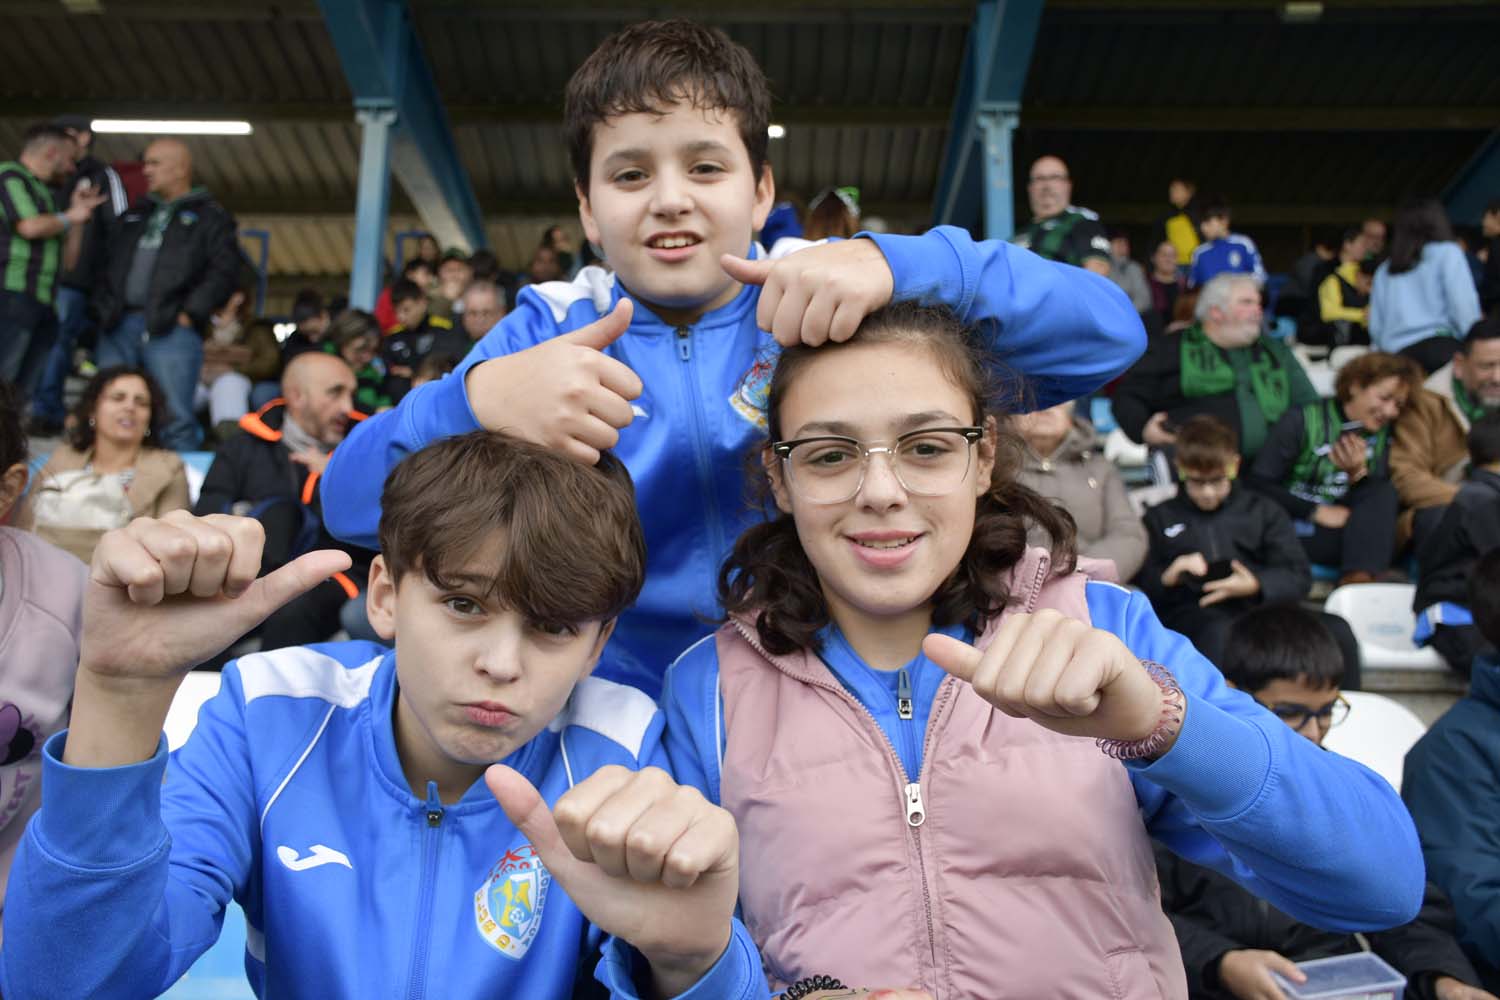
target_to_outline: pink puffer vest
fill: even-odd
[[[775,985],[823,972],[868,987],[922,986],[938,1000],[1077,1000],[1185,999],[1187,990],[1176,937],[1161,909],[1155,864],[1127,771],[1085,739],[1066,737],[998,712],[960,681],[944,679],[932,707],[919,781],[908,787],[896,753],[875,722],[814,654],[772,657],[759,650],[753,627],[732,621],[716,634],[726,738],[721,799],[741,830],[742,911]],[[1047,552],[1033,547],[1009,576],[1018,610],[1055,609],[1088,621],[1083,573],[1051,578]],[[917,826],[907,820],[919,802],[924,816]]]

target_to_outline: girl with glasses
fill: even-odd
[[[667,677],[668,745],[678,777],[733,813],[741,831],[741,909],[774,982],[784,987],[821,973],[855,984],[923,988],[937,1000],[980,997],[1186,997],[1183,967],[1171,927],[1161,910],[1149,837],[1231,876],[1304,920],[1355,930],[1408,921],[1422,899],[1422,865],[1413,827],[1393,790],[1363,767],[1318,751],[1224,680],[1183,638],[1162,628],[1142,596],[1076,572],[1072,518],[1015,480],[1019,451],[1002,418],[1014,405],[965,329],[947,312],[903,303],[871,314],[848,343],[783,351],[768,387],[768,442],[761,456],[776,513],[740,536],[719,577],[726,624],[681,656]],[[1051,537],[1051,549],[1026,547],[1032,523]]]

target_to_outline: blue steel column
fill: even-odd
[[[979,0],[960,77],[945,156],[936,191],[933,222],[982,228],[986,238],[1007,238],[1014,232],[1012,136],[1019,119],[1020,102],[1040,20],[1042,0]]]
[[[984,239],[1009,240],[1015,233],[1014,213],[1012,137],[1019,116],[1013,111],[991,110],[981,113],[978,122],[983,140],[985,186],[984,191]]]
[[[1500,128],[1491,133],[1469,161],[1450,182],[1442,194],[1442,200],[1452,221],[1462,225],[1479,225],[1486,207],[1493,198],[1500,194]]]
[[[382,284],[383,255],[389,203],[389,162],[391,138],[397,115],[390,106],[361,108],[356,115],[362,130],[361,154],[358,181],[353,264],[351,277],[350,306],[368,311],[373,309]]]

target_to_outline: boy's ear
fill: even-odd
[[[614,632],[618,619],[616,618],[602,623],[587,661],[587,668],[579,679],[588,676],[595,668],[609,639]]]
[[[775,185],[772,166],[769,159],[763,164],[760,176],[757,181],[752,219],[754,232],[759,232],[763,227],[775,203]]]
[[[17,462],[6,469],[0,475],[0,521],[7,521],[15,505],[24,493],[29,479],[29,466],[24,462]]]
[[[783,463],[770,448],[766,447],[762,450],[761,457],[762,464],[768,478],[777,507],[782,513],[789,514],[793,513],[790,495],[785,483],[783,475]]]
[[[1232,481],[1237,478],[1240,468],[1241,460],[1240,456],[1236,455],[1228,460],[1225,467],[1225,474],[1228,479]]]
[[[586,188],[575,178],[574,187],[575,194],[578,200],[580,221],[586,237],[588,241],[597,247],[602,245],[598,226],[592,212],[590,200]]]
[[[372,562],[368,576],[366,599],[366,612],[371,627],[382,640],[388,643],[395,638],[396,612],[396,583],[387,566],[382,555],[377,555]]]

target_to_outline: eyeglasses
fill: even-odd
[[[1035,184],[1046,182],[1061,182],[1069,180],[1069,175],[1064,173],[1054,173],[1050,174],[1033,175],[1029,177],[1029,183]]]
[[[862,488],[871,456],[884,453],[898,482],[907,493],[935,497],[953,492],[965,479],[971,463],[972,445],[984,436],[981,426],[921,429],[903,434],[887,445],[868,446],[852,438],[840,436],[818,436],[772,443],[772,452],[782,459],[789,489],[809,502],[824,504],[839,503],[853,498]]]
[[[1325,730],[1341,723],[1347,719],[1351,707],[1341,694],[1328,704],[1316,709],[1293,703],[1279,703],[1265,706],[1276,716],[1295,730],[1302,730],[1312,720],[1316,720],[1320,728]]]

